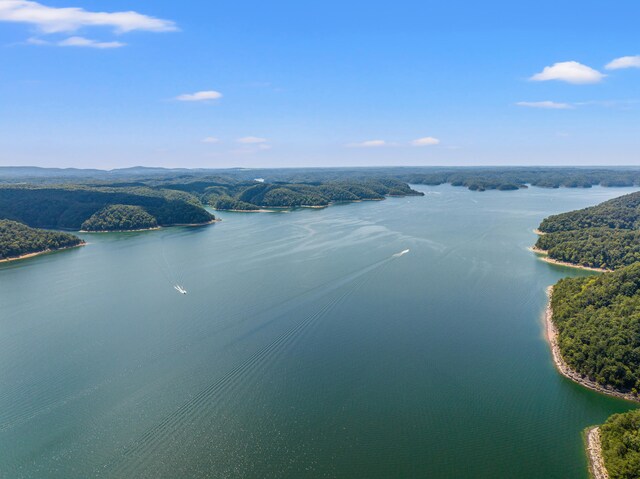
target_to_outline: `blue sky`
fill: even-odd
[[[105,0],[0,0],[0,165],[22,165],[111,168],[138,165],[177,167],[363,166],[370,165],[638,165],[640,146],[640,4],[636,1],[542,1],[530,2],[497,1],[345,2],[225,1]]]

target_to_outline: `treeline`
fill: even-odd
[[[121,205],[109,205],[94,214],[87,220],[82,223],[81,229],[85,231],[119,231],[136,230],[153,228],[158,226],[157,220],[143,209],[141,206]]]
[[[636,479],[640,477],[640,410],[635,410],[627,413],[612,415],[600,428],[602,452],[608,474],[610,479]]]
[[[60,185],[54,186],[18,185],[0,185],[0,218],[15,220],[33,227],[79,230],[92,216],[110,205],[125,205],[139,207],[156,221],[156,225],[167,226],[177,224],[194,224],[207,223],[215,218],[207,212],[196,197],[187,193],[168,189],[157,189],[146,187],[99,187],[84,185]]]
[[[336,181],[358,181],[381,178],[392,178],[406,183],[432,185],[449,184],[466,187],[474,191],[497,190],[512,190],[529,186],[552,188],[566,187],[573,188],[587,188],[598,185],[607,187],[640,185],[640,168],[611,168],[495,167],[491,168],[465,167],[448,168],[438,167],[377,167],[355,168],[293,168],[259,169],[173,169],[136,167],[106,171],[97,170],[0,167],[0,182],[58,183],[72,181],[76,183],[90,183],[94,182],[151,185],[158,182],[185,181],[195,182],[202,178],[214,176],[233,182],[248,182],[260,177],[268,183],[326,183]]]
[[[582,266],[606,269],[615,269],[633,264],[640,261],[640,230],[614,229],[598,227],[556,232],[540,236],[536,244],[537,248],[545,250],[550,257],[556,260]]]
[[[18,222],[7,220],[0,220],[0,260],[17,257],[28,254],[76,246],[84,242],[81,239],[71,234],[31,228]]]
[[[203,200],[217,209],[248,210],[255,210],[263,208],[319,207],[328,205],[335,202],[341,202],[367,200],[381,200],[388,196],[424,195],[412,189],[406,183],[392,179],[336,181],[325,183],[272,183],[256,182],[225,185],[216,184],[205,188],[202,193]]]
[[[545,234],[537,240],[536,247],[547,251],[550,258],[583,266],[614,269],[632,264],[640,260],[640,193],[632,193],[589,208],[551,216],[543,220],[538,229]]]

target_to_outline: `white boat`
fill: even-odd
[[[182,286],[178,285],[174,285],[174,289],[180,293],[186,295],[187,293],[187,292]]]

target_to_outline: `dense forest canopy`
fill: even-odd
[[[153,228],[158,226],[157,220],[143,209],[141,206],[121,205],[109,205],[94,214],[88,219],[82,223],[81,229],[85,231],[119,231],[136,230]]]
[[[602,452],[606,468],[610,479],[636,479],[640,477],[640,410],[636,410],[621,414],[616,414],[610,417],[600,429]]]
[[[630,230],[614,229],[598,227],[592,228],[556,232],[540,236],[535,247],[546,251],[550,257],[556,260],[582,266],[607,269],[614,269],[633,264],[640,261],[640,230]]]
[[[548,217],[539,225],[539,230],[544,233],[535,244],[539,249],[546,250],[550,257],[557,260],[584,266],[613,269],[629,265],[640,260],[640,192],[626,195],[607,201],[595,206]]]
[[[81,239],[71,234],[31,228],[18,222],[6,220],[0,220],[0,260],[22,256],[27,254],[76,246],[82,243]]]
[[[388,196],[424,195],[422,193],[411,189],[407,184],[395,179],[380,179],[334,181],[323,183],[282,183],[248,182],[234,183],[224,185],[217,182],[208,187],[204,187],[200,193],[202,200],[218,209],[253,210],[264,208],[285,208],[309,206],[326,206],[333,202],[368,200],[380,200]],[[180,184],[181,189],[197,194],[197,189],[189,190],[188,185]],[[199,189],[204,186],[201,180],[194,183]],[[171,188],[175,185],[165,184],[163,188]]]
[[[640,229],[640,191],[606,201],[596,206],[551,216],[543,220],[539,227],[540,231],[549,233],[559,231],[565,231],[588,228],[601,227],[620,229]]]
[[[590,379],[604,385],[610,385],[620,390],[636,392],[640,389],[640,263],[635,264],[609,273],[596,276],[562,279],[554,287],[552,299],[553,321],[558,330],[558,343],[564,359],[569,366]]]
[[[77,230],[81,229],[83,223],[105,207],[116,204],[142,207],[159,225],[166,226],[176,224],[199,224],[211,221],[214,217],[204,209],[197,198],[187,193],[174,190],[144,187],[98,187],[83,185],[50,185],[46,186],[24,185],[0,185],[0,218],[16,220],[33,227],[56,228]]]

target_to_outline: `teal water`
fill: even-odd
[[[84,235],[88,246],[0,266],[0,478],[352,477],[503,478],[587,478],[581,433],[586,426],[603,422],[610,415],[634,406],[579,387],[556,374],[542,331],[541,314],[546,303],[545,288],[563,276],[589,273],[546,264],[526,250],[536,239],[532,231],[545,216],[594,204],[632,190],[595,188],[472,193],[460,187],[419,187],[427,196],[340,205],[325,209],[273,214],[222,213],[223,222],[203,228],[174,228],[138,233]],[[172,288],[178,282],[190,292],[184,297]],[[393,254],[408,248],[410,253],[394,259]]]

